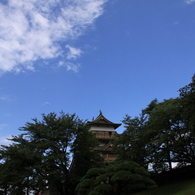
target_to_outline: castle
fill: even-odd
[[[116,159],[116,155],[113,151],[112,149],[113,147],[113,142],[115,138],[116,140],[116,133],[115,129],[116,129],[122,124],[118,123],[113,123],[103,116],[101,110],[99,116],[95,119],[91,121],[88,121],[88,124],[90,127],[89,131],[93,132],[98,140],[99,142],[99,146],[93,150],[99,151],[97,152],[103,157],[106,162],[112,161]]]

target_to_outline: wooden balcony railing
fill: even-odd
[[[104,156],[105,161],[112,161],[116,159],[116,156]]]
[[[114,139],[116,137],[113,135],[109,136],[111,135],[100,135],[96,134],[96,138],[107,138]]]

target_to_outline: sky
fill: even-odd
[[[34,118],[41,120],[42,114],[57,113],[61,111],[71,114],[76,114],[80,119],[89,120],[98,116],[100,109],[107,119],[115,123],[121,123],[126,114],[134,117],[139,115],[155,97],[160,101],[179,96],[178,90],[191,82],[192,77],[195,71],[195,0],[90,0],[0,0],[0,133],[0,144],[9,144],[7,138],[23,133],[18,129]],[[117,131],[119,133],[123,132],[124,128],[122,124]]]

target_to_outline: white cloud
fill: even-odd
[[[0,96],[0,100],[5,101],[7,100],[7,97],[3,96]]]
[[[76,74],[79,70],[80,66],[80,64],[76,63],[66,62],[60,61],[58,65],[60,67],[66,67],[67,71],[71,71],[70,70],[75,72]]]
[[[34,70],[34,62],[39,59],[46,60],[64,57],[68,60],[75,59],[81,55],[81,50],[77,48],[77,49],[67,44],[69,40],[75,39],[82,35],[88,26],[92,25],[97,18],[103,13],[103,6],[107,0],[68,0],[64,1],[58,0],[30,0],[26,1],[20,0],[8,0],[6,4],[0,3],[0,16],[1,20],[0,25],[0,72],[7,72],[14,71],[19,72],[25,70]],[[63,41],[69,50],[68,54],[64,53],[60,43]]]
[[[43,102],[42,106],[50,105],[49,104],[49,102]]]
[[[189,4],[195,3],[195,0],[185,0],[186,3]]]
[[[82,52],[79,48],[75,48],[68,45],[66,45],[66,48],[70,49],[69,50],[69,52],[67,54],[67,59],[75,59],[80,56]]]
[[[1,95],[0,97],[0,101],[13,101],[15,99],[7,95]]]
[[[0,130],[2,130],[8,126],[7,124],[0,124]]]

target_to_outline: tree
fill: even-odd
[[[195,73],[192,78],[192,82],[187,85],[180,89],[179,88],[181,102],[181,106],[183,118],[183,122],[185,129],[185,130],[182,137],[182,142],[180,142],[180,144],[183,148],[184,150],[183,155],[178,151],[179,154],[182,155],[183,160],[189,162],[194,165],[195,165]]]
[[[69,157],[70,152],[70,148],[72,143],[75,138],[75,134],[77,129],[84,125],[83,121],[80,120],[75,114],[71,115],[61,112],[59,117],[56,113],[51,113],[47,115],[42,115],[43,118],[41,122],[36,119],[33,119],[34,123],[26,123],[26,126],[22,127],[20,130],[27,132],[26,135],[28,140],[41,155],[42,164],[38,166],[38,171],[42,174],[39,174],[43,177],[39,179],[47,180],[48,184],[51,189],[53,188],[57,191],[62,195],[63,194],[68,193],[69,175],[70,155]]]
[[[165,165],[169,165],[169,169],[172,169],[172,162],[175,162],[176,158],[176,149],[178,146],[178,142],[179,138],[183,132],[182,114],[181,113],[180,99],[178,98],[174,98],[176,99],[163,100],[165,101],[159,103],[155,105],[155,108],[154,108],[148,112],[148,108],[143,111],[149,114],[148,121],[148,123],[146,133],[150,138],[150,140],[147,145],[148,153],[150,157],[150,162],[153,163],[154,167],[156,170],[160,168],[163,170],[167,166]]]
[[[183,110],[184,118],[186,126],[191,133],[195,134],[195,73],[192,78],[192,79],[191,83],[185,86],[184,87],[179,89],[180,95],[181,101],[182,99],[181,105]]]
[[[157,187],[154,181],[150,179],[150,174],[142,167],[138,164],[132,161],[127,161],[122,163],[111,165],[105,168],[93,168],[89,170],[86,174],[81,180],[76,189],[81,195],[104,195],[111,194],[115,195],[130,194],[138,191]]]
[[[168,169],[172,169],[172,162],[187,163],[194,163],[194,157],[195,141],[194,137],[190,131],[186,122],[184,108],[182,105],[183,100],[179,97],[180,98],[169,99],[162,102],[157,103],[154,108],[150,111],[147,107],[144,112],[148,113],[148,122],[146,130],[146,135],[150,138],[148,143],[146,145],[148,153],[149,162],[153,164],[154,168],[157,172],[162,171]]]
[[[170,99],[156,105],[155,110],[153,110],[150,114],[148,125],[148,131],[147,131],[151,138],[149,145],[148,143],[148,148],[150,148],[150,155],[154,162],[154,166],[158,167],[158,165],[164,166],[164,163],[168,162],[170,170],[172,168],[171,151],[172,146],[175,132],[173,131],[174,121],[174,116],[170,114],[174,113],[174,106],[175,100],[171,99]],[[151,150],[153,147],[153,151]]]
[[[93,133],[89,131],[89,127],[90,126],[86,125],[76,131],[76,138],[71,147],[71,151],[73,154],[73,159],[70,170],[70,177],[72,188],[72,194],[80,180],[86,173],[90,168],[101,167],[103,163],[103,159],[97,151],[93,150],[93,149],[99,145],[99,143]]]
[[[36,118],[32,119],[33,122],[27,122],[24,127],[19,128],[23,133],[18,136],[13,136],[12,141],[14,142],[11,146],[3,147],[0,151],[2,163],[0,167],[0,175],[2,175],[1,186],[6,186],[11,188],[18,185],[21,191],[14,194],[22,194],[27,188],[36,191],[46,186],[50,188],[50,190],[54,189],[59,195],[69,194],[69,169],[71,156],[70,155],[70,150],[73,143],[80,128],[82,130],[85,125],[86,124],[74,114],[72,115],[61,112],[59,116],[55,113],[51,113],[47,115],[43,114],[40,121]],[[11,172],[6,172],[4,168],[10,168]],[[16,159],[15,155],[19,156],[21,157]]]
[[[24,194],[25,191],[29,191],[32,189],[30,185],[29,179],[29,175],[33,175],[32,165],[34,164],[33,160],[33,156],[32,152],[25,148],[20,147],[22,146],[12,144],[14,145],[12,145],[8,147],[7,146],[1,147],[1,156],[2,164],[0,164],[0,185],[2,189],[4,189],[5,194],[9,193],[10,194],[14,195],[15,194]],[[38,187],[34,184],[34,189]]]
[[[130,116],[126,115],[126,116],[122,122],[124,123],[126,129],[125,130],[121,135],[119,135],[115,142],[115,149],[118,155],[117,156],[117,160],[120,162],[127,160],[136,162],[143,166],[147,167],[146,156],[146,151],[145,146],[146,142],[144,134],[145,129],[146,125],[146,118],[142,113],[139,117],[131,118]]]
[[[192,133],[188,127],[184,110],[184,106],[182,104],[183,100],[180,98],[173,98],[175,99],[170,99],[159,102],[155,99],[143,110],[139,117],[131,118],[127,114],[123,121],[125,125],[125,131],[120,135],[116,141],[115,146],[116,150],[118,154],[118,161],[120,162],[124,160],[132,160],[146,167],[151,164],[156,172],[159,172],[172,169],[172,162],[183,163],[194,163],[195,155],[194,148],[195,150],[195,141],[194,137]]]

